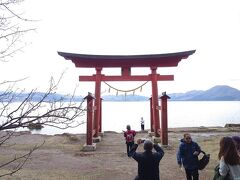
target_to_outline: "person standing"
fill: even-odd
[[[134,143],[134,138],[136,134],[137,133],[133,130],[131,130],[131,126],[129,125],[127,125],[126,128],[128,130],[124,131],[124,136],[126,141],[127,151],[127,155],[130,156],[129,154],[130,150],[132,147]]]
[[[142,116],[141,118],[141,122],[140,120],[141,124],[141,130],[144,131],[144,120]]]
[[[200,154],[201,150],[200,146],[196,143],[197,142],[192,141],[191,135],[189,133],[185,133],[183,139],[181,139],[181,140],[177,154],[177,162],[180,168],[183,166],[185,170],[187,180],[199,180],[198,165],[198,155]]]
[[[130,153],[133,159],[137,161],[138,165],[138,174],[135,178],[135,180],[158,180],[160,179],[159,174],[159,165],[160,161],[164,155],[164,151],[163,150],[158,144],[154,144],[149,140],[141,141],[143,140],[139,139],[137,140],[137,144],[134,144],[132,148]],[[139,144],[143,143],[144,141],[144,152],[136,152],[137,149]],[[156,151],[157,152],[152,152],[153,147]]]
[[[218,155],[219,161],[220,159],[219,166],[219,174],[222,176],[226,176],[228,173],[229,175],[231,180],[239,180],[240,178],[240,156],[238,152],[235,144],[233,138],[229,137],[223,137],[220,141],[220,147]]]

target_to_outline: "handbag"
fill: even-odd
[[[221,176],[219,172],[219,164],[215,167],[214,171],[214,175],[213,180],[230,180],[230,178],[229,171],[226,176]]]
[[[199,170],[203,170],[207,165],[209,162],[210,158],[210,154],[207,154],[203,151],[200,152],[204,154],[203,155],[201,159],[199,160],[198,161],[198,168]]]

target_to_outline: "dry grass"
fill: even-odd
[[[44,141],[46,142],[40,149],[33,153],[31,158],[24,167],[24,168],[13,176],[4,178],[2,179],[21,180],[46,180],[64,179],[77,180],[133,180],[137,172],[137,164],[133,159],[126,157],[124,140],[122,134],[108,132],[104,134],[103,141],[97,144],[97,150],[94,152],[85,152],[79,151],[85,142],[85,135],[75,135],[67,134],[51,136],[35,135],[30,134],[18,137],[15,143],[17,144],[0,150],[0,165],[14,154],[21,154],[27,151],[37,143]],[[200,180],[211,180],[214,172],[214,168],[218,162],[217,156],[219,148],[219,141],[222,136],[231,136],[236,134],[236,132],[217,132],[219,131],[210,132],[205,130],[200,132],[196,131],[191,133],[194,140],[196,140],[204,151],[211,154],[210,162],[206,168],[202,171],[200,171]],[[176,131],[169,133],[169,147],[165,149],[165,155],[160,164],[160,174],[162,180],[185,180],[185,173],[180,170],[176,161],[176,153],[179,145],[179,141],[182,137],[183,131]],[[142,133],[138,132],[136,138],[146,138],[148,137],[147,133]],[[7,169],[1,169],[0,173],[7,172]],[[142,144],[137,150],[142,151]]]

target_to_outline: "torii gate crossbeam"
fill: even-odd
[[[152,79],[151,75],[145,76],[125,76],[127,75],[123,76],[109,76],[101,75],[101,80],[104,81],[151,81]],[[174,76],[172,75],[161,75],[157,74],[157,81],[165,81],[174,80]],[[94,81],[96,80],[96,76],[94,75],[92,76],[81,76],[79,77],[79,81]]]

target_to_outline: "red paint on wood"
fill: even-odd
[[[101,113],[100,110],[101,96],[100,98],[101,94],[101,74],[102,68],[96,68],[95,85],[95,105],[96,109],[94,119],[94,126],[96,131],[95,132],[94,137],[98,137],[99,129],[100,117]]]
[[[154,133],[156,137],[159,137],[160,136],[158,132],[159,132],[160,128],[159,112],[158,107],[159,107],[158,102],[158,92],[157,77],[156,70],[157,72],[157,67],[151,67],[152,74],[151,78],[152,76],[151,82],[152,80],[152,110],[153,114],[154,128]]]
[[[109,68],[114,67],[149,67],[153,66],[160,67],[172,67],[177,66],[181,59],[184,59],[195,52],[195,50],[191,50],[191,51],[178,52],[174,53],[161,54],[139,55],[96,55],[78,54],[74,53],[58,52],[59,55],[64,57],[65,59],[70,60],[74,63],[76,67],[82,67],[86,68],[93,67],[105,67]]]
[[[153,109],[152,100],[152,96],[150,99],[150,128],[151,132],[154,132],[154,123],[155,125],[153,118]]]
[[[143,75],[127,76],[108,76],[102,75],[101,78],[102,81],[150,81],[152,80],[151,75]],[[174,80],[174,75],[161,75],[157,74],[156,76],[156,80],[159,81],[169,81]],[[95,81],[96,79],[96,75],[91,75],[93,76],[79,76],[79,81]]]
[[[121,70],[121,75],[124,76],[131,76],[131,68],[129,67],[122,67]]]
[[[89,96],[87,96],[83,99],[87,99],[87,131],[86,144],[88,145],[92,145],[93,139],[93,113],[94,115],[93,101],[94,97],[90,94],[87,95]]]
[[[160,97],[161,101],[161,140],[163,145],[168,145],[168,123],[167,108],[168,110],[167,105],[167,101],[170,97],[165,94],[164,95]]]
[[[103,99],[101,97],[100,104],[100,117],[99,128],[99,132],[102,132],[102,101]]]

